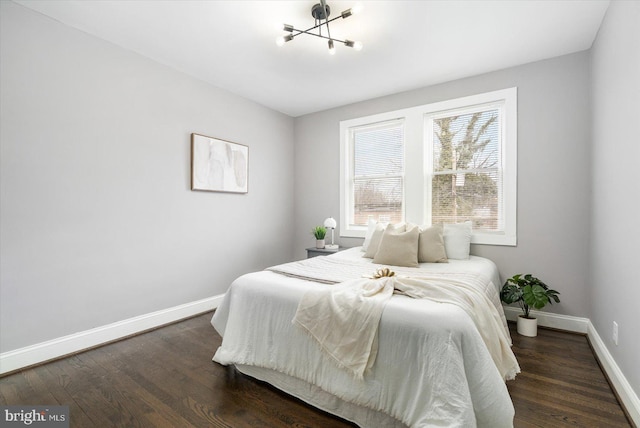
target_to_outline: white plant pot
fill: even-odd
[[[323,249],[325,246],[325,241],[324,239],[322,240],[316,240],[316,248],[319,249]]]
[[[531,337],[537,336],[537,318],[526,318],[522,315],[519,315],[517,321],[517,332],[521,335]]]

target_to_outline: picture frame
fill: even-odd
[[[244,145],[198,134],[192,132],[191,137],[191,190],[236,193],[248,193],[248,181],[249,147]]]

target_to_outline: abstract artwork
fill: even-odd
[[[248,146],[230,142],[193,133],[191,137],[191,167],[192,171],[191,184],[191,190],[199,190],[221,192],[248,193]]]

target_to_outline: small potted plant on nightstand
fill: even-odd
[[[315,236],[316,240],[316,248],[321,249],[325,247],[326,228],[322,226],[316,226],[316,227],[312,229],[312,234]]]
[[[539,279],[529,274],[517,274],[507,280],[504,285],[500,293],[501,300],[507,304],[518,303],[524,314],[519,316],[517,322],[517,332],[522,335],[532,337],[537,336],[537,318],[530,316],[530,308],[541,309],[548,303],[552,304],[553,302],[560,303],[558,295],[561,294],[555,290],[551,289]]]

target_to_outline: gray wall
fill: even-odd
[[[640,393],[640,350],[638,308],[640,297],[640,284],[638,280],[638,264],[640,233],[637,222],[640,213],[638,163],[640,159],[640,3],[616,1],[610,5],[592,51],[593,122],[592,179],[592,206],[590,270],[591,320],[636,393]],[[619,346],[615,345],[611,339],[613,321],[619,323]]]
[[[518,246],[514,247],[474,245],[471,253],[493,259],[497,264],[503,279],[519,272],[533,273],[561,292],[561,304],[549,306],[544,310],[582,317],[589,317],[589,302],[587,289],[589,204],[590,126],[589,111],[589,53],[583,52],[575,54],[359,103],[297,118],[295,125],[295,176],[296,257],[304,257],[304,248],[314,245],[310,229],[328,216],[339,217],[339,122],[343,120],[505,88],[518,86]],[[361,245],[362,239],[340,238],[340,244],[347,246]]]
[[[66,26],[13,3],[1,1],[0,194],[0,353],[98,326],[224,293],[232,280],[240,274],[292,259],[293,187],[293,119],[216,88],[133,53]],[[249,193],[245,195],[190,191],[190,135],[195,132],[249,145]]]

